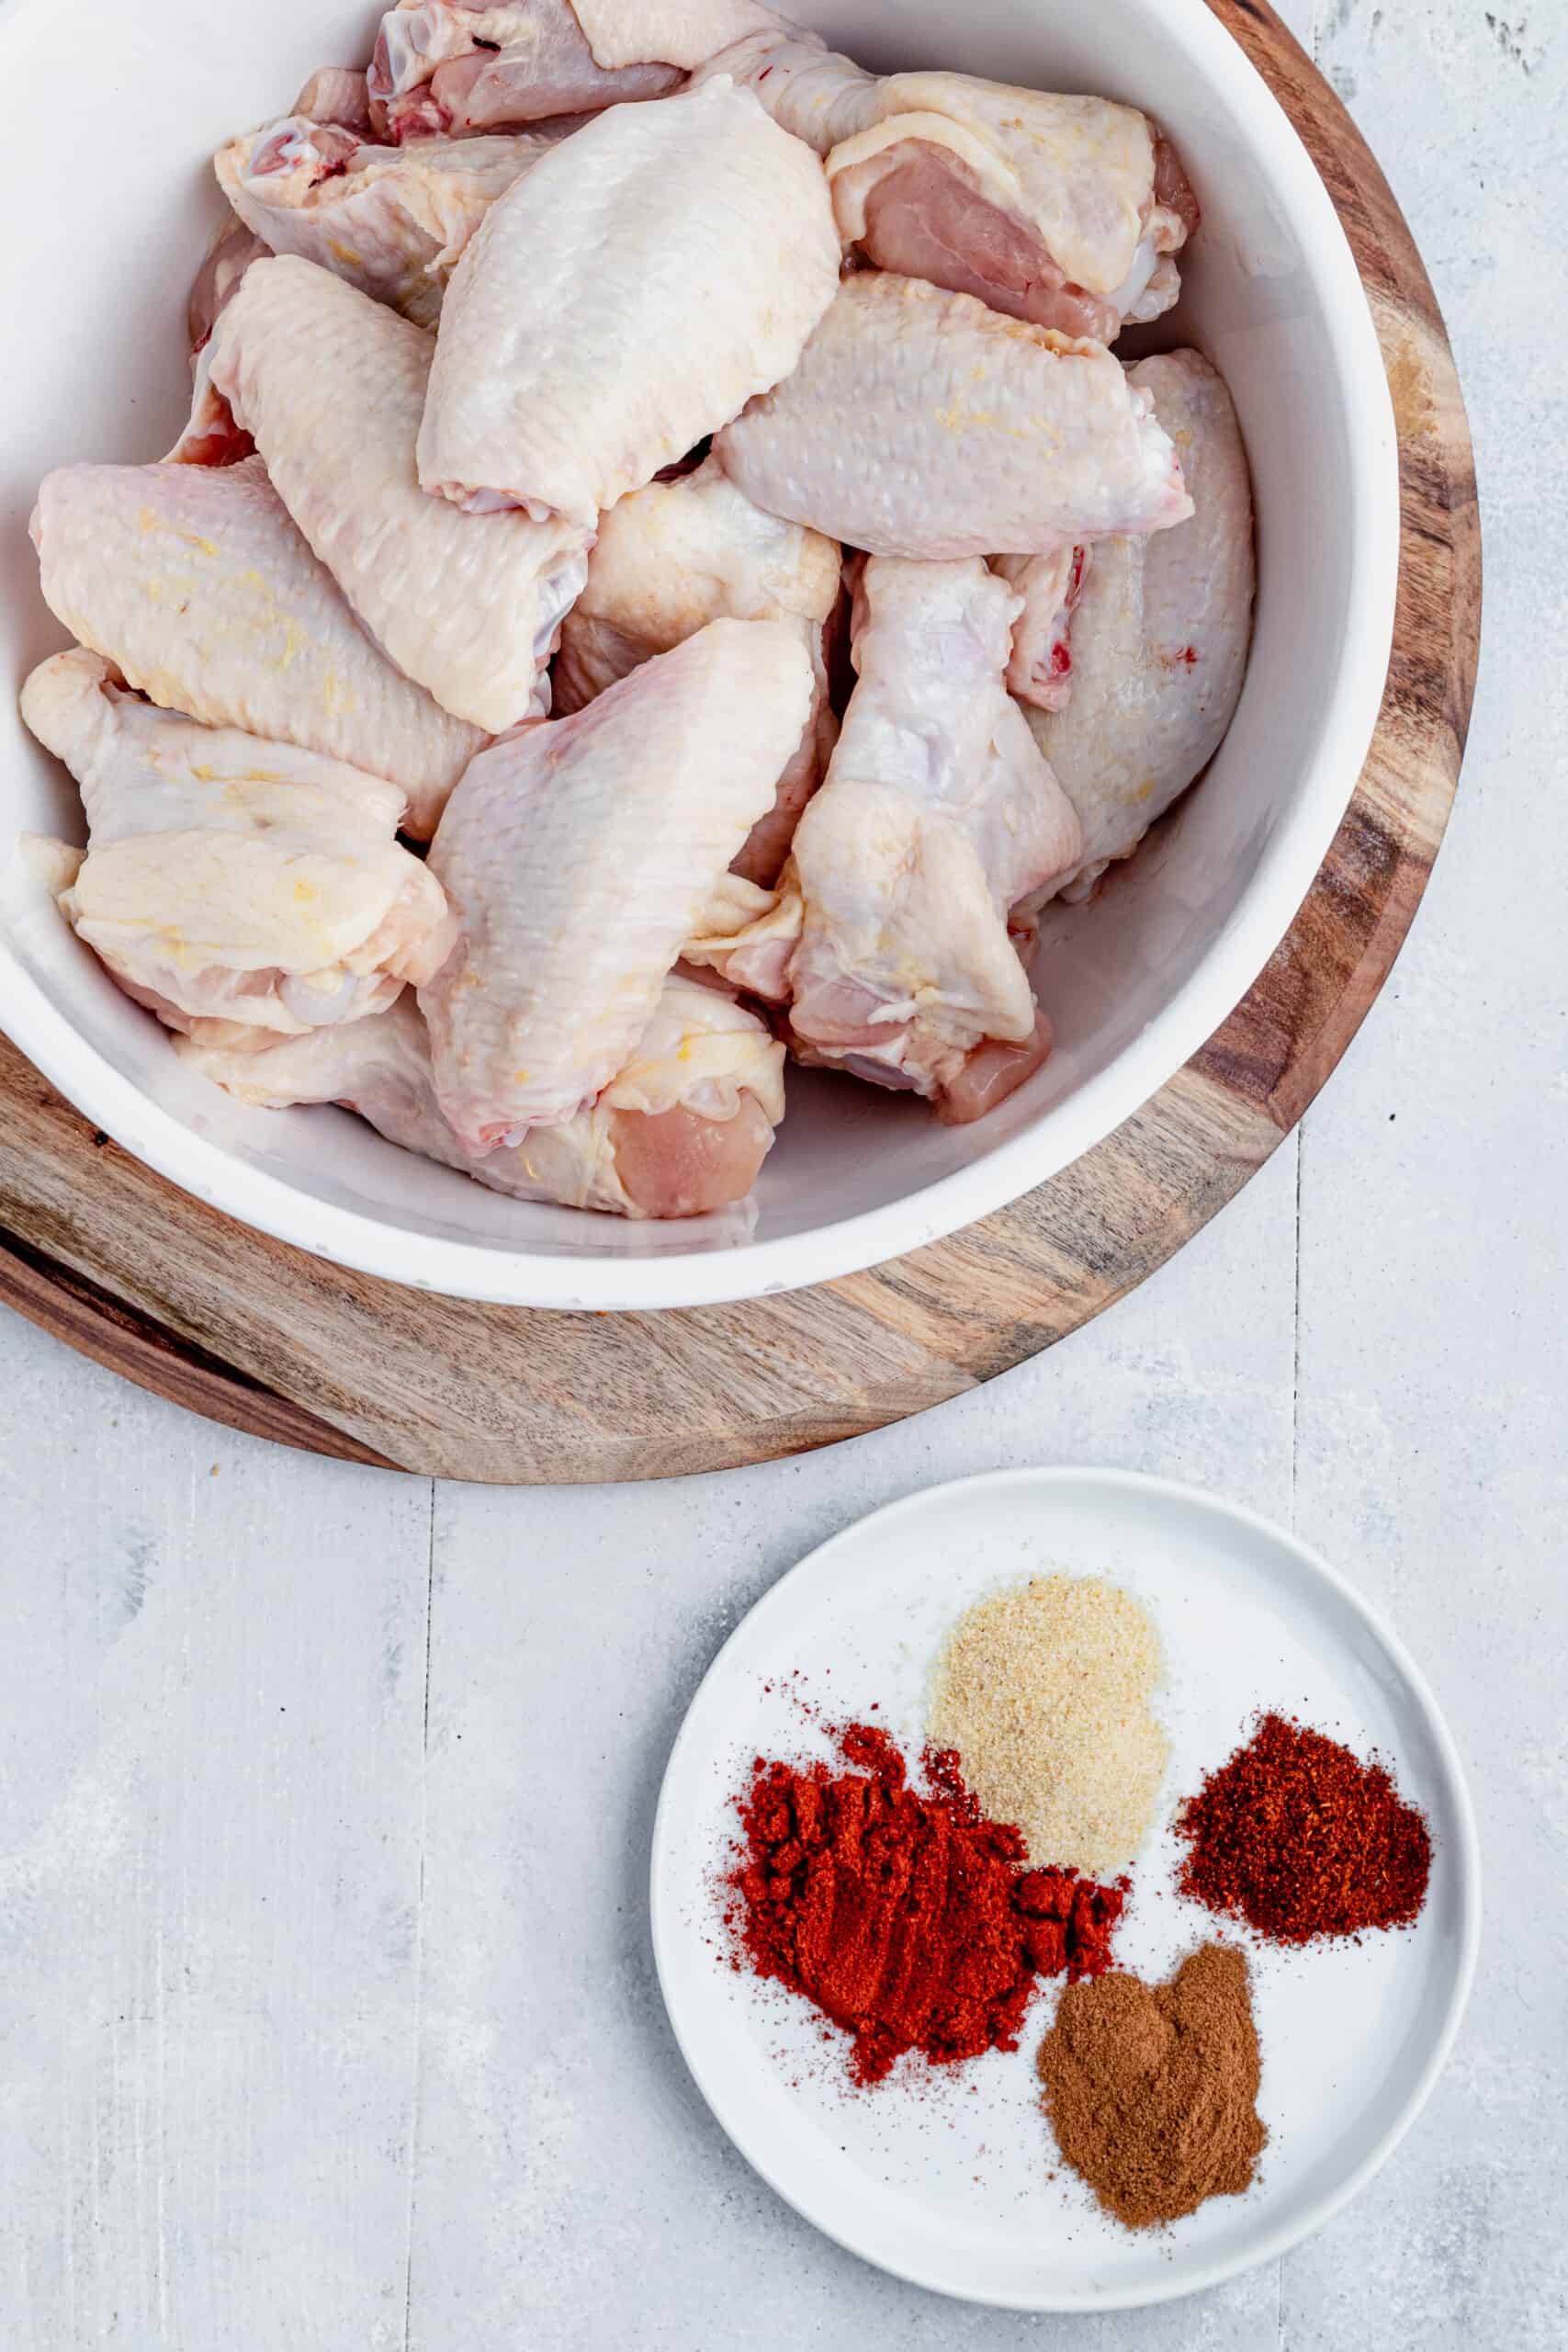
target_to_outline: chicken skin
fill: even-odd
[[[77,778],[89,826],[89,851],[61,902],[65,916],[129,993],[176,1030],[252,1045],[359,1019],[390,1006],[406,985],[431,978],[451,947],[456,932],[439,881],[394,838],[402,801],[397,787],[336,761],[155,708],[131,694],[102,658],[80,648],[49,660],[28,678],[20,701],[25,723]]]
[[[780,773],[800,739],[814,692],[811,662],[797,630],[783,623],[719,620],[639,668],[572,718],[523,729],[475,760],[451,800],[430,854],[462,925],[459,945],[421,1000],[431,1027],[437,1088],[446,1117],[471,1151],[518,1141],[530,1128],[570,1119],[596,1099],[622,1066],[653,1013],[664,981],[752,825],[772,803]]]
[[[383,775],[407,796],[406,831],[428,839],[448,794],[487,732],[446,712],[400,672],[365,632],[328,572],[295,528],[257,458],[227,468],[73,466],[49,475],[41,487],[32,526],[45,598],[64,626],[154,702],[210,725],[234,727]]]
[[[1148,359],[1130,372],[1177,445],[1195,511],[1189,521],[1152,538],[1112,537],[1096,544],[1070,631],[1072,693],[1064,709],[1029,711],[1030,727],[1079,816],[1083,831],[1082,859],[1061,890],[1069,899],[1087,896],[1111,862],[1130,856],[1152,823],[1183,793],[1212,759],[1229,727],[1241,691],[1250,639],[1256,574],[1248,467],[1231,397],[1216,370],[1196,352],[1184,351]]]
[[[867,272],[847,279],[791,376],[716,435],[714,454],[756,504],[876,555],[937,560],[996,553],[1043,554],[1103,533],[1162,530],[1190,512],[1171,441],[1154,415],[1152,402],[1098,343],[1068,340],[992,311],[972,297],[904,277]]]
[[[711,457],[693,472],[627,495],[604,515],[588,564],[586,586],[563,623],[555,676],[555,708],[560,716],[577,710],[649,658],[672,649],[716,617],[794,622],[811,658],[816,687],[806,730],[779,781],[773,808],[758,822],[736,860],[736,872],[761,885],[773,885],[783,866],[801,811],[820,781],[837,735],[824,655],[824,633],[839,600],[842,554],[836,543],[755,507]]]
[[[973,1057],[987,1053],[988,1073],[1003,1066],[995,1048],[1010,1048],[1015,1082],[1039,1063],[1050,1044],[1008,926],[1009,910],[1076,865],[1082,847],[1078,821],[1003,684],[1018,600],[978,558],[942,563],[868,559],[856,589],[852,651],[858,679],[826,783],[801,820],[789,876],[803,905],[802,933],[789,969],[792,1034],[810,1059],[830,1062],[881,1084],[911,1090],[953,1107]]]
[[[649,481],[790,370],[837,288],[840,248],[820,166],[807,150],[776,128],[752,96],[722,81],[656,105],[610,108],[545,157],[492,208],[463,258],[444,312],[418,455],[423,486],[476,512],[514,503],[540,519],[555,513],[592,531],[601,512]]]
[[[774,29],[783,21],[759,0],[574,0],[575,12],[599,65],[613,69],[654,57],[689,72],[755,31]]]
[[[467,1150],[446,1123],[436,1099],[428,1028],[411,994],[377,1016],[250,1053],[193,1045],[181,1050],[190,1065],[240,1099],[266,1108],[333,1102],[355,1111],[390,1142],[461,1171],[502,1194],[640,1218],[697,1217],[728,1206],[749,1193],[784,1114],[783,1050],[761,1022],[727,995],[674,974],[664,984],[656,1011],[627,1061],[595,1103],[564,1124],[534,1130],[520,1146],[479,1155]]]
[[[425,334],[328,273],[294,257],[277,257],[253,265],[218,326],[211,348],[211,383],[255,441],[275,490],[376,642],[446,710],[493,735],[549,707],[547,667],[564,615],[587,574],[587,537],[569,525],[536,523],[515,512],[469,518],[420,492],[414,453],[434,345]]]

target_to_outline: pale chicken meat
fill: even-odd
[[[736,860],[736,871],[758,884],[772,885],[784,864],[799,814],[821,779],[838,731],[829,699],[824,638],[840,596],[841,554],[837,543],[758,509],[710,458],[691,473],[631,492],[604,516],[587,568],[586,585],[564,620],[555,673],[555,708],[560,716],[580,708],[649,658],[672,649],[716,617],[780,620],[796,628],[812,662],[816,691],[805,730],[779,780],[773,805],[754,829]]]
[[[470,518],[420,492],[414,452],[434,347],[428,334],[328,273],[294,257],[255,263],[219,323],[211,347],[211,381],[242,428],[253,435],[274,489],[377,644],[446,709],[492,735],[548,708],[547,665],[564,614],[584,585],[588,537],[562,522],[535,523],[516,511]]]
[[[437,1086],[445,1114],[473,1151],[519,1140],[529,1129],[571,1118],[594,1101],[625,1062],[656,1008],[662,985],[752,825],[772,803],[779,774],[800,738],[814,692],[811,662],[797,631],[782,623],[716,620],[673,650],[651,660],[571,718],[525,728],[476,758],[451,800],[430,854],[462,925],[458,946],[421,999],[432,1033]]]
[[[235,465],[256,454],[253,436],[237,424],[228,399],[212,382],[212,347],[210,336],[194,355],[192,407],[186,424],[163,462],[169,465],[216,468]]]
[[[1149,321],[1169,308],[1179,291],[1174,255],[1197,222],[1197,205],[1170,146],[1141,111],[1098,97],[1043,94],[942,71],[874,76],[793,27],[782,26],[719,54],[709,68],[753,89],[779,123],[823,154],[840,233],[878,266],[979,297],[993,309],[1071,334],[1112,341],[1125,321]]]
[[[1082,845],[1077,820],[1004,685],[1017,598],[977,558],[940,563],[869,559],[856,588],[852,647],[857,682],[826,783],[800,821],[790,876],[803,907],[801,936],[790,967],[792,1034],[808,1058],[933,1099],[952,1115],[965,1116],[976,1095],[995,1100],[1004,1069],[1017,1084],[1042,1060],[1051,1042],[1009,929],[1009,912],[1077,864]]]
[[[1029,712],[1035,739],[1054,766],[1083,825],[1083,852],[1061,895],[1087,896],[1110,863],[1130,855],[1150,826],[1207,766],[1227,730],[1240,694],[1250,639],[1255,579],[1253,523],[1247,458],[1231,398],[1218,372],[1196,352],[1185,351],[1145,360],[1131,372],[1176,442],[1194,506],[1190,519],[1155,538],[1116,537],[1097,542],[1071,628],[1072,695],[1064,709]]]
[[[1179,523],[1190,510],[1171,440],[1156,418],[1151,399],[1098,343],[1070,340],[993,311],[974,298],[900,276],[869,272],[848,277],[791,376],[716,435],[714,449],[728,473],[758,505],[876,555],[933,560],[1000,553],[1042,554],[1109,532],[1153,532]]]
[[[254,453],[254,440],[236,424],[228,401],[211,384],[210,340],[216,323],[240,287],[251,262],[270,254],[270,248],[233,213],[217,231],[193,285],[186,310],[193,379],[193,399],[190,418],[165,462],[215,467],[236,463]]]
[[[1091,547],[1067,545],[1045,556],[994,556],[991,567],[1021,597],[1023,608],[1015,623],[1007,681],[1010,693],[1044,711],[1063,708],[1070,696],[1072,685],[1071,628],[1092,557]]]
[[[502,0],[502,6],[464,6],[461,0],[401,0],[383,19],[369,75],[371,116],[378,134],[395,141],[434,134],[455,136],[600,110],[610,105],[664,97],[685,84],[687,70],[773,18],[753,0]]]
[[[602,1211],[632,1218],[698,1216],[726,1208],[748,1195],[784,1114],[783,1051],[761,1020],[728,996],[674,974],[666,981],[652,1018],[626,1064],[595,1102],[569,1122],[534,1131],[519,1146],[476,1155],[450,1129],[437,1100],[427,1025],[411,994],[370,1019],[272,1046],[262,1054],[193,1045],[180,1049],[190,1065],[243,1102],[267,1108],[333,1102],[355,1112],[389,1141],[515,1198]]]
[[[681,961],[689,968],[711,972],[723,983],[777,1008],[786,1005],[790,995],[789,968],[801,935],[803,913],[797,883],[787,862],[776,886],[768,888],[732,871],[721,878],[702,911],[696,930],[683,944]]]
[[[271,252],[271,248],[234,213],[219,226],[192,287],[187,308],[187,329],[193,364],[207,344],[220,314],[240,285],[251,262]]]
[[[772,122],[754,98],[723,81],[655,105],[610,108],[547,155],[491,209],[456,272],[441,326],[418,457],[423,486],[474,511],[513,503],[540,518],[554,512],[589,529],[624,493],[640,487],[790,371],[837,289],[840,247],[818,159]]]
[[[430,979],[452,946],[456,929],[437,878],[395,840],[402,797],[394,786],[330,759],[161,710],[133,695],[102,658],[79,648],[46,662],[27,682],[20,702],[25,723],[77,778],[89,829],[88,853],[61,902],[65,916],[130,994],[180,1031],[264,1043],[384,1011],[407,985]]]
[[[407,797],[406,831],[428,839],[449,791],[488,734],[447,712],[398,670],[362,628],[334,582],[296,529],[257,458],[223,469],[78,465],[59,469],[44,480],[31,526],[45,599],[73,637],[117,665],[130,684],[157,703],[209,725],[229,725],[383,775]]]
[[[448,282],[469,241],[493,203],[565,135],[561,126],[508,136],[457,141],[428,139],[409,149],[368,145],[352,130],[292,116],[231,142],[214,158],[217,176],[238,217],[270,250],[316,262],[423,326],[434,327]]]
[[[505,0],[505,6],[466,6],[454,0],[401,0],[381,21],[368,82],[371,119],[378,134],[395,142],[434,135],[460,137],[596,111],[611,104],[662,97],[686,79],[682,70],[653,59],[607,70],[597,62],[570,0]]]
[[[368,141],[374,129],[367,72],[347,68],[323,68],[310,76],[296,99],[290,113],[317,124],[334,124],[355,131]]]

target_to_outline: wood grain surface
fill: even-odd
[[[1368,291],[1393,391],[1401,452],[1402,560],[1392,663],[1371,751],[1337,840],[1287,937],[1247,996],[1189,1065],[1103,1145],[1021,1202],[956,1237],[872,1272],[786,1297],[655,1315],[559,1315],[434,1298],[329,1265],[239,1226],[178,1191],[100,1136],[0,1038],[0,1300],[126,1377],[227,1425],[360,1463],[476,1481],[562,1483],[669,1476],[801,1453],[924,1409],[1009,1369],[1099,1314],[1162,1263],[1255,1173],[1325,1081],[1382,984],[1418,904],[1454,794],[1472,700],[1479,637],[1482,563],[1469,430],[1442,322],[1415,244],[1377,164],[1328,85],[1263,0],[1209,0],[1290,112],[1338,209]]]

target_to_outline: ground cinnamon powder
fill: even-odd
[[[1260,2062],[1245,1956],[1233,1948],[1210,1943],[1186,1958],[1169,1983],[1155,1986],[1120,1971],[1066,1989],[1038,2059],[1045,2109],[1063,2156],[1090,2185],[1102,2206],[1130,2229],[1156,2225],[1189,2214],[1212,2196],[1242,2193],[1249,2187],[1267,2133],[1256,2109]]]

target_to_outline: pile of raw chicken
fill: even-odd
[[[32,526],[48,604],[77,641],[28,680],[24,717],[79,781],[90,837],[53,875],[65,918],[200,1070],[250,1103],[342,1102],[394,1141],[512,1194],[645,1217],[701,1215],[747,1195],[783,1115],[788,1057],[919,1095],[948,1121],[980,1116],[1040,1066],[1052,1042],[1025,967],[1043,904],[1087,895],[1212,758],[1240,693],[1254,591],[1247,461],[1224,382],[1190,350],[1122,366],[1108,346],[1172,306],[1197,205],[1170,145],[1138,110],[933,72],[875,76],[752,0],[399,0],[365,69],[318,73],[288,116],[230,143],[215,164],[234,211],[192,295],[196,398],[188,432],[162,465],[72,465],[44,481]]]

